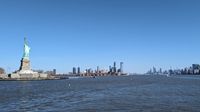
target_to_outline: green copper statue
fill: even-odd
[[[23,58],[29,59],[30,47],[28,45],[26,38],[24,38],[24,51]]]

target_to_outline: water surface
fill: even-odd
[[[85,112],[95,112],[102,111],[100,112],[111,111],[120,112],[124,111],[131,112],[129,111],[140,112],[195,112],[199,112],[200,108],[200,76],[174,76],[170,77],[162,76],[122,76],[118,77],[107,77],[87,78],[71,79],[65,80],[43,81],[0,81],[0,112],[13,111],[17,112],[30,111],[42,111],[44,112],[49,111],[78,112],[76,111]]]

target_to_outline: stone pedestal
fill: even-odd
[[[19,71],[24,70],[30,70],[30,60],[25,58],[22,58],[20,67]]]
[[[24,79],[38,78],[39,76],[39,75],[37,72],[33,72],[30,67],[30,60],[27,58],[22,58],[21,63],[19,70],[15,73],[14,73],[10,76],[13,78],[18,78],[23,79],[26,78]]]

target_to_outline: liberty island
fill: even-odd
[[[6,75],[0,76],[1,80],[42,80],[59,79],[58,77],[56,78],[45,73],[40,73],[36,72],[31,69],[30,58],[30,56],[29,58],[31,48],[29,46],[26,38],[24,38],[24,46],[23,55],[21,60],[21,64],[20,65],[19,70],[16,71],[12,73],[7,76]]]

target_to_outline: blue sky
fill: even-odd
[[[82,70],[86,68],[96,68],[97,65],[105,69],[115,61],[119,64],[120,60],[124,62],[124,68],[126,72],[145,73],[151,66],[160,67],[164,69],[175,68],[179,68],[189,66],[193,63],[200,63],[200,54],[199,50],[200,34],[200,0],[0,0],[0,49],[1,53],[0,58],[0,66],[4,68],[9,72],[18,69],[23,52],[23,38],[27,36],[31,50],[31,54],[30,54],[32,69],[39,69],[49,70],[56,68],[59,73],[66,73],[71,71],[73,66],[77,67],[80,66]]]

